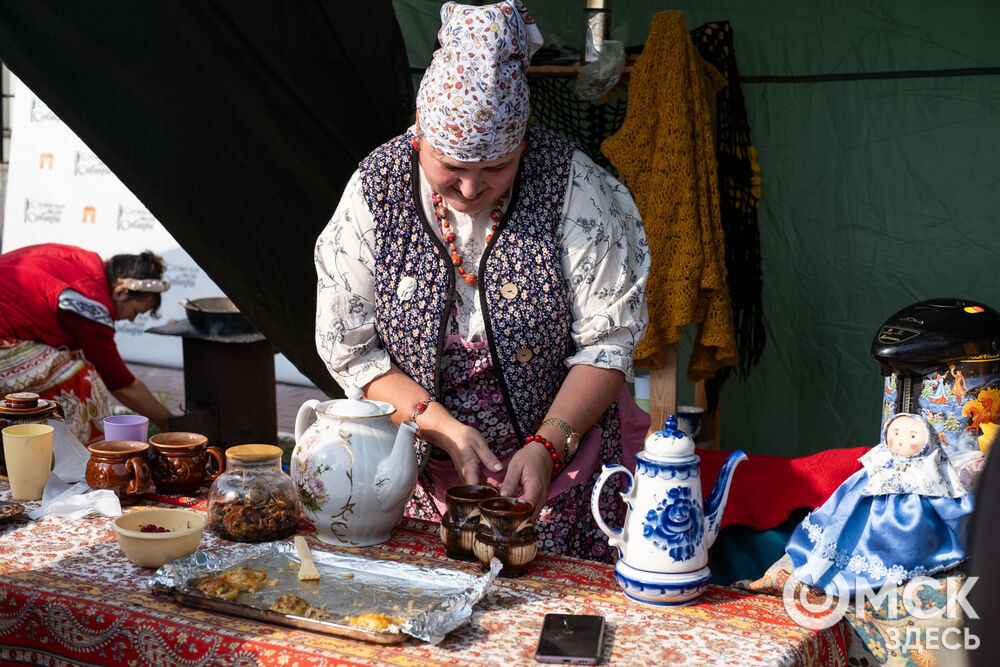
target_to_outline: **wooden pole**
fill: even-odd
[[[651,369],[650,374],[649,405],[652,420],[649,433],[662,429],[667,416],[676,411],[677,382],[678,344],[671,344],[666,347],[664,365],[659,369]]]

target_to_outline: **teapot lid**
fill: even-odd
[[[333,417],[361,417],[384,416],[390,415],[395,411],[395,407],[385,402],[364,399],[362,390],[358,387],[351,387],[346,390],[347,399],[335,399],[321,403],[315,408],[318,413]]]
[[[654,458],[669,457],[689,457],[694,455],[695,447],[694,440],[687,434],[677,428],[677,421],[675,416],[672,412],[665,421],[663,429],[657,431],[646,438],[644,445],[644,451]]]

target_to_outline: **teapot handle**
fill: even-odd
[[[310,414],[320,402],[318,399],[310,399],[305,402],[300,407],[296,416],[294,434],[294,438],[297,443],[308,426]]]
[[[604,520],[600,513],[599,504],[601,491],[605,483],[613,474],[620,473],[627,475],[629,479],[629,484],[625,491],[619,494],[624,498],[631,489],[634,483],[633,474],[620,464],[604,465],[601,473],[593,489],[591,497],[591,508],[592,514],[600,530],[608,536],[610,546],[620,549],[624,546],[623,532],[624,528],[615,530],[610,528]]]

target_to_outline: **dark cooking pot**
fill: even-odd
[[[209,298],[189,299],[183,302],[189,321],[193,328],[203,334],[211,336],[222,336],[257,333],[255,329],[228,297],[210,297]]]

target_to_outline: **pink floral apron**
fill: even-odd
[[[576,455],[563,472],[552,481],[547,502],[536,522],[540,550],[548,552],[613,563],[615,554],[591,515],[591,492],[604,464],[621,463],[631,470],[650,424],[650,417],[634,403],[625,386],[618,397],[621,429],[621,451],[618,451],[616,434],[603,434],[597,426],[585,433]],[[504,466],[500,474],[482,469],[483,479],[499,488],[511,459],[520,446],[508,416],[486,341],[467,342],[458,333],[456,315],[453,308],[449,321],[449,330],[441,360],[441,404],[464,423],[479,429]],[[406,510],[406,515],[440,521],[446,488],[463,483],[450,458],[438,449],[432,449],[432,455],[420,477],[415,493]],[[611,526],[622,525],[625,507],[618,495],[624,482],[623,475],[616,475],[604,486],[600,503],[602,515]]]

